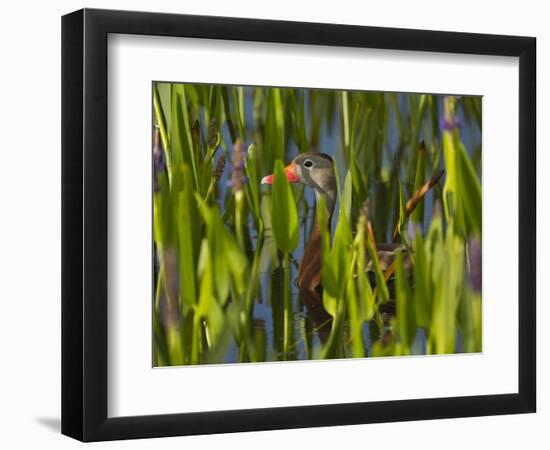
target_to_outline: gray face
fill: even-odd
[[[334,172],[333,160],[327,155],[323,153],[313,152],[299,154],[295,159],[293,163],[297,166],[296,173],[300,176],[301,182],[321,193],[331,194],[336,192],[336,182]]]
[[[302,183],[314,189],[317,201],[324,195],[329,215],[331,216],[335,205],[337,192],[336,181],[333,162],[331,157],[323,153],[312,152],[303,153],[296,157],[293,162],[297,166],[296,171]]]

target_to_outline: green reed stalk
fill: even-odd
[[[244,194],[243,190],[239,190],[235,192],[235,225],[237,237],[237,240],[241,249],[245,249],[245,245],[243,233],[243,216],[244,198]]]
[[[254,297],[256,293],[258,287],[259,281],[258,279],[259,275],[259,269],[260,259],[262,251],[264,239],[264,230],[263,223],[260,219],[259,223],[258,238],[257,237],[256,247],[254,255],[252,268],[249,286],[246,293],[246,307],[247,317],[251,315],[253,310],[254,302]]]
[[[355,280],[352,271],[356,268],[357,251],[354,251],[351,263],[351,272],[348,278],[348,284],[346,290],[346,298],[348,306],[348,313],[349,317],[352,351],[354,357],[364,357],[364,353],[362,333],[361,327],[363,322],[363,318],[360,310],[358,306],[358,301]]]
[[[284,275],[284,317],[283,348],[285,357],[288,357],[290,344],[291,334],[291,311],[290,288],[290,262],[289,253],[284,253],[283,267]]]
[[[343,123],[344,143],[346,154],[347,155],[349,154],[350,142],[350,132],[349,109],[349,97],[348,99],[349,93],[346,91],[342,91],[342,103]]]

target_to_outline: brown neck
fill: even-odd
[[[322,237],[320,227],[316,217],[308,242],[306,243],[298,271],[298,286],[302,289],[313,290],[321,283],[322,247]],[[330,228],[332,213],[334,206],[334,201],[327,197],[328,227]]]
[[[301,289],[310,290],[314,290],[320,283],[321,261],[321,257],[322,239],[319,224],[315,221],[310,237],[305,247],[299,267],[298,272],[298,285]]]

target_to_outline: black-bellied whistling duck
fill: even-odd
[[[337,188],[333,160],[328,154],[316,152],[309,152],[298,155],[285,169],[285,173],[289,182],[293,183],[300,182],[314,189],[317,204],[321,197],[325,198],[329,228],[337,197]],[[305,246],[303,255],[299,265],[297,283],[299,288],[310,292],[315,291],[321,284],[321,237],[319,224],[316,219],[309,240]],[[384,269],[388,267],[398,251],[405,251],[403,244],[391,243],[387,244],[377,244],[377,250],[379,258]],[[262,184],[273,184],[273,174],[262,178]]]

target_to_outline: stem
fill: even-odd
[[[200,328],[200,321],[195,315],[193,318],[192,348],[191,346],[191,364],[199,364],[199,350]]]
[[[360,316],[357,301],[358,301],[353,272],[356,266],[357,250],[353,254],[351,266],[351,272],[348,277],[347,295],[346,295],[348,306],[349,319],[351,336],[352,350],[354,357],[365,357],[364,352],[361,326],[362,322],[362,317]],[[344,297],[341,301],[345,301]],[[363,252],[363,249],[358,250]]]
[[[158,313],[160,302],[160,297],[162,289],[162,287],[164,283],[164,270],[162,266],[160,266],[159,271],[155,295],[155,309]]]
[[[154,98],[154,108],[156,121],[160,132],[162,143],[164,153],[166,162],[168,177],[169,185],[171,184],[172,174],[172,161],[171,154],[169,150],[169,142],[168,135],[166,129],[162,108],[156,83],[155,83],[153,88]]]
[[[235,193],[235,224],[237,237],[239,245],[241,249],[245,249],[243,233],[242,231],[243,227],[242,215],[244,194],[242,190],[240,190]]]
[[[260,219],[260,226],[252,268],[251,279],[249,289],[247,289],[246,298],[246,308],[247,316],[251,315],[253,307],[253,303],[258,284],[258,277],[259,263],[263,242],[264,235],[263,224]]]
[[[212,178],[207,191],[205,197],[204,196],[205,203],[208,203],[211,196],[213,192],[215,184],[216,184],[216,179],[214,178]]]
[[[348,96],[348,92],[343,90],[342,95],[342,107],[343,113],[344,135],[344,143],[346,150],[346,154],[349,149],[350,141],[350,128],[349,119]]]
[[[286,358],[288,354],[290,343],[290,297],[289,293],[290,285],[290,274],[289,257],[289,253],[284,253],[284,261],[283,265],[284,275],[284,327],[283,350]]]
[[[321,352],[321,359],[328,359],[336,357],[336,347],[340,340],[345,313],[345,305],[344,301],[338,301],[337,310],[332,322],[332,326],[329,337]]]
[[[181,341],[181,337],[180,332],[177,328],[172,327],[167,330],[167,342],[168,350],[169,354],[170,364],[177,365],[182,365],[185,363]]]
[[[165,149],[166,153],[169,145],[168,135],[166,129],[163,112],[156,83],[155,82],[154,89],[154,103],[155,117],[159,128],[164,149]]]

